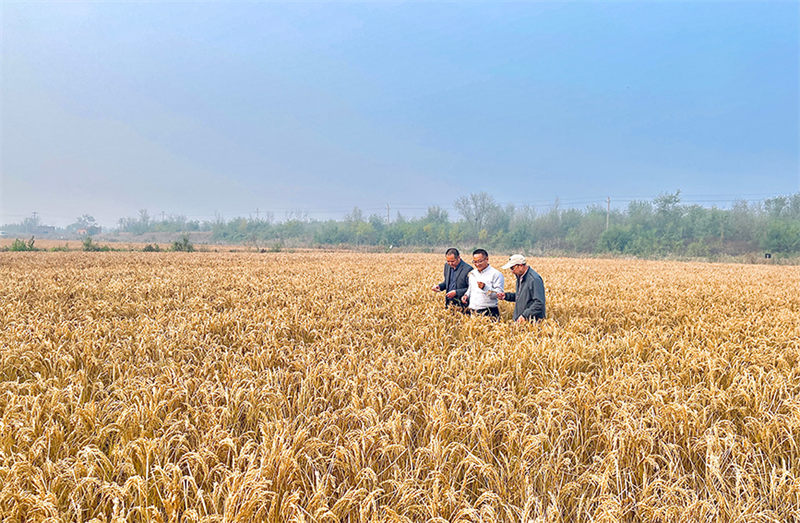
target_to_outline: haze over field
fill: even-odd
[[[486,190],[501,203],[547,207],[558,197],[562,205],[581,207],[610,198],[618,205],[680,189],[683,202],[724,206],[737,199],[760,199],[800,191],[798,118],[799,2],[676,2],[636,3],[550,2],[458,5],[450,3],[192,3],[2,2],[0,18],[2,37],[0,168],[0,223],[18,222],[35,211],[44,223],[66,225],[87,212],[105,226],[145,209],[199,220],[273,212],[277,219],[299,210],[313,218],[340,218],[357,205],[366,213],[421,215],[432,204],[451,211],[458,196]]]

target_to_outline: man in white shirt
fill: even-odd
[[[504,292],[504,277],[502,273],[489,265],[489,259],[487,251],[483,249],[476,249],[473,253],[473,261],[474,269],[468,274],[469,285],[467,291],[462,298],[462,302],[468,303],[470,313],[486,315],[498,319],[499,313],[497,292]]]

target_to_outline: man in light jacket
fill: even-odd
[[[498,293],[497,298],[515,303],[513,317],[514,321],[520,322],[541,320],[546,317],[544,284],[540,275],[527,265],[525,257],[519,253],[510,257],[508,262],[501,268],[510,270],[517,277],[516,285],[516,292]]]

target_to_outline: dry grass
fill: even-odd
[[[441,274],[442,256],[369,254],[0,253],[0,518],[4,521],[199,521],[575,521],[786,521],[800,517],[800,267],[554,259],[531,260],[548,287],[548,321],[525,327],[450,314],[428,289]]]

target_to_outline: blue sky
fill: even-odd
[[[18,221],[35,211],[48,223],[66,224],[87,212],[108,226],[143,209],[204,219],[272,212],[277,220],[296,210],[315,218],[340,217],[357,205],[367,214],[401,211],[406,216],[422,215],[430,204],[450,209],[456,197],[485,190],[501,202],[547,208],[558,198],[563,205],[581,207],[610,198],[616,205],[681,189],[683,200],[724,206],[736,199],[757,199],[800,191],[798,78],[800,2],[740,1],[437,3],[83,2],[2,2],[2,110],[0,223]]]

